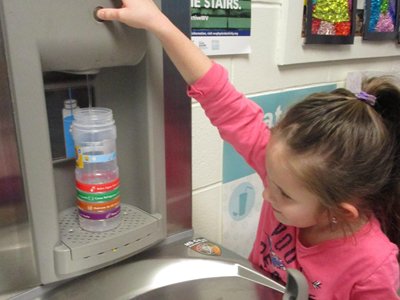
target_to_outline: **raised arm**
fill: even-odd
[[[107,8],[101,9],[96,13],[99,19],[111,21],[119,21],[129,26],[147,30],[153,33],[161,42],[166,52],[184,79],[188,84],[192,84],[198,79],[202,77],[210,68],[212,64],[211,60],[164,15],[152,0],[124,0],[122,8]]]

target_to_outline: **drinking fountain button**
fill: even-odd
[[[104,22],[104,20],[103,20],[99,18],[98,19],[97,12],[104,7],[100,6],[97,6],[94,10],[93,13],[94,19],[99,22]]]

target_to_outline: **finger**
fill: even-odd
[[[119,20],[120,18],[120,10],[118,9],[106,8],[102,8],[104,9],[99,9],[97,12],[97,17],[102,20]]]

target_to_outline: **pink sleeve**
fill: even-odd
[[[396,255],[392,255],[390,260],[389,259],[383,264],[368,278],[364,281],[355,285],[352,291],[350,299],[355,300],[366,300],[370,299],[379,300],[399,300],[400,298],[398,295],[399,284],[398,280],[399,276],[399,265],[396,258]]]
[[[263,120],[264,113],[260,107],[255,103],[247,98],[233,87],[229,81],[227,72],[221,65],[214,63],[208,72],[201,78],[188,88],[188,95],[196,99],[201,105],[213,125],[217,127],[222,138],[233,146],[244,158],[251,167],[255,169],[264,181],[265,175],[265,148],[270,136],[270,132]]]

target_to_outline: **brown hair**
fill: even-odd
[[[344,89],[337,89],[329,93],[317,93],[311,95],[288,110],[284,116],[272,130],[274,136],[285,143],[294,158],[291,163],[294,173],[306,186],[309,190],[320,197],[322,206],[345,224],[346,217],[342,215],[338,205],[343,202],[349,202],[356,206],[362,214],[368,216],[373,213],[379,220],[383,230],[393,243],[400,245],[400,186],[399,182],[400,162],[400,91],[386,78],[374,78],[364,82],[363,91],[376,96],[376,105],[372,106],[360,100],[352,93]]]

